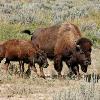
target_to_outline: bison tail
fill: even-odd
[[[21,33],[25,33],[29,35],[33,35],[32,34],[30,30],[25,30],[21,31]]]

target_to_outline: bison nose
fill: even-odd
[[[91,59],[87,59],[88,61],[88,65],[91,65]]]
[[[88,65],[91,65],[91,62],[88,62]]]
[[[89,61],[85,61],[84,64],[85,66],[90,65],[91,65],[91,62]]]
[[[83,72],[86,73],[87,71],[87,69],[84,69]]]

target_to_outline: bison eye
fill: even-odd
[[[93,50],[90,48],[89,51],[90,52]]]

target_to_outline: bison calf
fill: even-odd
[[[33,45],[31,41],[22,40],[12,39],[14,40],[9,40],[5,42],[1,45],[0,46],[0,61],[4,58],[6,58],[5,67],[6,65],[6,71],[8,68],[8,64],[9,66],[10,61],[19,61],[20,66],[20,70],[22,65],[22,70],[21,70],[23,74],[24,68],[24,63],[29,63],[29,67],[30,67],[34,66],[33,68],[35,69],[35,72],[37,72],[35,66],[35,63],[38,63],[40,67],[40,72],[42,76],[42,78],[43,76],[44,78],[43,67],[47,67],[48,65],[46,54],[42,51],[35,45]]]

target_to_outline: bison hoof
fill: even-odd
[[[31,73],[31,70],[29,68],[25,73],[27,77],[30,77]]]
[[[76,75],[76,80],[80,80],[82,78],[79,72],[79,75]]]
[[[40,77],[45,79],[45,75],[41,75]]]
[[[70,78],[74,75],[72,74],[74,73],[70,72],[66,75]]]
[[[58,75],[58,79],[63,79],[63,76],[62,75]]]

